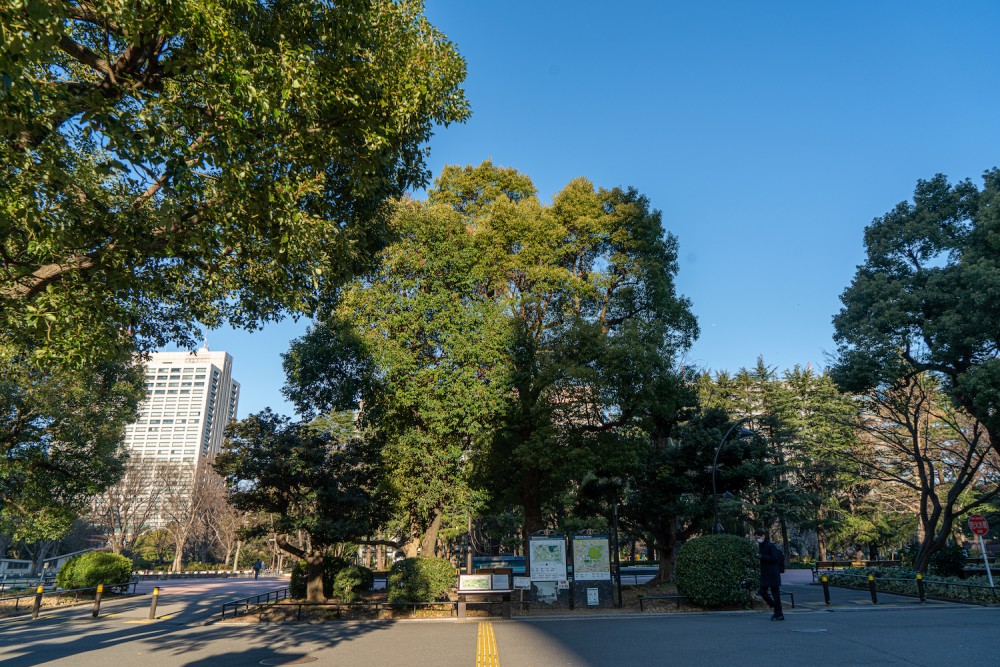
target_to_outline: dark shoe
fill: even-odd
[[[772,615],[771,620],[774,621],[781,621],[785,620],[783,616],[784,615]]]

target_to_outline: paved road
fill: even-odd
[[[771,622],[767,611],[526,619],[503,622],[406,621],[392,622],[330,623],[319,625],[262,625],[202,624],[223,598],[276,587],[274,582],[177,582],[178,588],[164,585],[164,604],[168,595],[191,596],[192,606],[152,623],[143,620],[143,604],[92,620],[85,609],[37,620],[0,623],[0,661],[5,665],[52,665],[81,667],[176,666],[193,667],[251,665],[274,659],[316,658],[315,665],[467,665],[485,664],[482,637],[495,638],[495,650],[486,651],[506,667],[538,665],[642,665],[677,664],[763,666],[800,664],[819,665],[938,665],[953,661],[956,655],[980,655],[1000,621],[1000,608],[944,604],[920,605],[908,598],[880,597],[881,605],[874,608],[866,593],[834,589],[836,607],[829,608],[808,599],[786,612],[786,622]],[[803,599],[814,595],[817,587],[801,586]],[[200,591],[182,590],[198,585]]]

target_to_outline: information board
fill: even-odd
[[[534,581],[558,581],[567,579],[567,573],[565,547],[565,542],[563,538],[533,538],[529,540],[530,577]]]
[[[605,537],[573,537],[573,546],[574,580],[581,581],[611,580],[611,570],[609,540]]]
[[[491,591],[492,579],[490,574],[474,574],[472,575],[464,574],[459,576],[459,582],[458,591]]]

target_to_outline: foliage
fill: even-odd
[[[74,589],[94,587],[98,585],[122,584],[130,581],[132,576],[132,562],[127,558],[123,556],[105,552],[88,552],[74,557],[65,563],[58,573],[56,582],[59,587],[65,589]]]
[[[42,365],[0,343],[0,522],[0,531],[21,540],[56,539],[67,531],[89,497],[104,490],[123,475],[126,456],[123,448],[124,426],[136,420],[138,404],[144,398],[142,369],[133,358],[124,354],[81,369]]]
[[[348,565],[339,571],[335,577],[332,588],[332,595],[346,602],[353,602],[360,598],[360,593],[371,590],[374,585],[374,573],[369,568],[356,565]]]
[[[461,86],[466,66],[453,45],[424,18],[422,3],[380,0],[249,2],[244,1],[71,3],[51,0],[0,3],[2,94],[0,98],[0,227],[3,269],[0,285],[0,337],[51,361],[84,363],[127,341],[144,350],[170,341],[193,346],[198,323],[251,327],[287,312],[313,312],[346,279],[368,265],[387,237],[385,201],[427,181],[424,144],[435,125],[465,120],[469,112]]]
[[[324,558],[322,578],[324,595],[329,598],[334,594],[336,577],[343,568],[348,567],[348,562],[342,558],[328,555]],[[296,560],[292,567],[289,588],[289,593],[292,598],[299,599],[305,598],[308,580],[307,563],[303,560]]]
[[[641,463],[638,471],[630,481],[623,512],[629,524],[652,535],[657,548],[663,556],[658,577],[660,581],[672,580],[676,545],[701,532],[709,532],[714,524],[712,488],[712,469],[714,454],[723,436],[733,424],[725,412],[717,408],[689,413],[687,421],[666,431],[656,430],[640,457]],[[756,489],[767,485],[773,474],[766,464],[767,450],[763,438],[730,438],[718,452],[716,486],[718,494],[729,494],[717,499],[720,521],[727,525],[750,520],[746,515]]]
[[[759,556],[757,547],[748,540],[732,535],[705,535],[686,542],[681,548],[677,558],[677,585],[679,593],[690,597],[693,602],[703,607],[715,607],[745,605],[748,600],[747,588],[757,589],[759,582]]]
[[[655,401],[654,379],[668,373],[676,353],[688,346],[698,330],[688,302],[675,293],[677,242],[664,232],[660,214],[635,189],[597,189],[586,179],[573,180],[547,206],[541,203],[528,176],[485,162],[477,167],[446,167],[424,202],[404,202],[392,220],[398,241],[384,251],[380,268],[354,282],[345,292],[336,310],[286,356],[289,397],[312,414],[339,408],[363,385],[362,420],[384,444],[388,474],[398,499],[397,513],[404,536],[423,535],[423,553],[432,552],[438,525],[475,503],[476,485],[493,493],[496,507],[524,506],[526,532],[544,527],[543,507],[558,505],[566,492],[610,459],[633,460],[641,435],[636,427],[642,410]]]
[[[439,558],[416,557],[403,559],[395,562],[390,571],[387,584],[389,602],[431,602],[444,599],[448,591],[456,585],[456,570],[449,561]]]
[[[930,572],[935,575],[946,577],[953,577],[960,578],[966,565],[966,556],[962,546],[955,544],[945,546],[935,552],[930,559]]]
[[[308,596],[311,602],[323,596],[323,572],[327,549],[336,543],[355,540],[375,533],[382,520],[385,507],[378,486],[378,454],[357,430],[351,415],[345,414],[322,431],[265,410],[232,425],[226,442],[214,465],[227,482],[230,504],[242,511],[271,513],[273,522],[259,524],[254,530],[258,533],[270,530],[275,531],[278,546],[294,556],[307,560],[309,581]],[[289,544],[288,536],[299,531],[309,534],[309,550]]]
[[[858,391],[889,384],[908,374],[927,371],[939,375],[949,396],[987,428],[993,448],[1000,452],[1000,299],[996,299],[1000,276],[1000,169],[985,171],[981,190],[968,180],[951,185],[942,174],[917,183],[912,202],[902,202],[885,215],[874,220],[865,231],[866,260],[842,296],[843,307],[834,320],[839,355],[834,375],[843,387]]]

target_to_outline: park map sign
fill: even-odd
[[[573,541],[574,579],[578,581],[586,580],[590,581],[611,580],[610,567],[610,555],[609,542],[607,538],[589,537],[575,537]]]
[[[557,538],[533,538],[529,540],[530,560],[530,577],[532,581],[562,581],[567,579],[567,573],[565,551],[565,542],[563,537]]]

